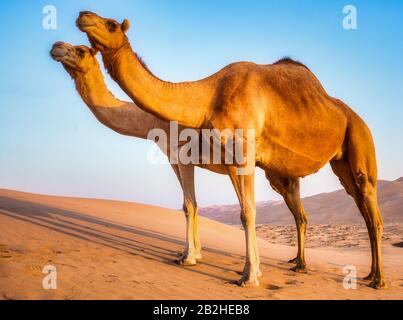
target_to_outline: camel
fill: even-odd
[[[150,131],[156,128],[164,130],[169,138],[170,125],[168,121],[163,121],[139,108],[135,104],[119,100],[108,90],[98,62],[96,58],[97,51],[86,46],[75,46],[62,42],[56,42],[51,51],[51,55],[54,60],[61,63],[65,69],[75,81],[77,91],[90,110],[102,124],[120,134],[147,140]],[[183,208],[187,218],[187,226],[185,250],[175,262],[187,266],[194,266],[197,260],[202,260],[201,249],[202,251],[198,227],[198,210],[195,196],[194,183],[194,165],[170,164],[183,190],[184,204]],[[207,169],[220,173],[225,173],[224,169],[220,172],[219,167],[211,167]],[[170,149],[160,148],[162,152],[169,156]]]
[[[77,46],[62,42],[58,42],[53,45],[51,56],[55,61],[60,62],[76,83],[76,88],[80,96],[100,122],[117,133],[146,140],[151,129],[159,128],[167,132],[168,141],[167,146],[169,147],[170,128],[169,122],[161,120],[137,107],[134,103],[127,102],[116,99],[106,86],[96,55],[98,51],[83,45]],[[195,195],[194,176],[194,165],[190,164],[185,165],[179,162],[171,165],[182,188],[184,196],[184,203],[183,207],[187,221],[186,242],[184,251],[176,261],[179,264],[186,266],[195,266],[198,260],[202,259],[202,249],[198,227],[198,209]],[[203,164],[198,166],[219,174],[226,174],[225,166]],[[170,150],[161,147],[161,151],[169,157]],[[298,256],[290,261],[291,263],[298,260]]]
[[[161,80],[148,70],[133,51],[126,33],[131,26],[127,19],[120,24],[115,20],[101,17],[93,12],[81,12],[76,22],[79,29],[86,33],[92,46],[101,52],[105,66],[112,77],[140,108],[166,121],[177,121],[183,126],[197,129],[214,128],[220,131],[228,130],[255,130],[254,141],[242,136],[245,145],[255,144],[255,159],[246,159],[247,165],[263,169],[275,190],[282,194],[289,208],[296,217],[298,228],[299,249],[303,250],[307,216],[300,199],[300,178],[313,174],[329,163],[348,194],[353,197],[366,223],[371,244],[372,262],[370,274],[366,277],[372,287],[380,289],[386,287],[382,266],[381,245],[383,222],[377,201],[377,166],[374,142],[370,130],[363,120],[343,102],[328,95],[315,75],[304,65],[287,58],[272,64],[261,65],[250,62],[239,62],[230,64],[211,76],[197,81],[177,83],[172,83]],[[241,220],[245,231],[246,259],[243,274],[237,284],[258,286],[261,274],[255,227],[256,208],[254,194],[254,172],[240,175],[238,170],[244,163],[233,163],[225,166],[238,197],[241,208]],[[223,148],[226,141],[222,139]]]

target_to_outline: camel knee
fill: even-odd
[[[370,220],[370,225],[372,228],[377,234],[382,236],[384,227],[384,223],[382,218],[379,213],[375,215]]]
[[[253,224],[255,220],[255,215],[253,210],[250,208],[246,208],[241,211],[241,215],[240,216],[242,224],[244,228],[251,226],[252,222]]]
[[[188,199],[190,200],[186,199],[185,198],[183,206],[183,210],[186,216],[191,216],[195,215],[195,214],[197,210],[197,204],[195,201]]]
[[[243,213],[242,212],[240,216],[241,222],[242,224],[244,228],[245,228],[250,225],[250,217],[246,215],[248,214]]]
[[[361,205],[366,212],[368,220],[369,225],[377,231],[382,233],[384,224],[380,212],[377,199],[377,184],[376,179],[372,179],[366,174],[361,171],[356,174],[356,183],[358,190],[358,199]]]
[[[356,173],[355,179],[356,185],[358,189],[359,194],[362,199],[366,199],[365,198],[368,194],[370,190],[369,189],[370,185],[368,175],[365,173],[361,171],[360,171]]]
[[[364,200],[368,199],[377,198],[377,178],[372,175],[369,175],[366,171],[360,170],[359,170],[355,173],[354,178],[354,180],[356,185],[359,196]]]
[[[299,225],[303,225],[306,226],[308,222],[308,217],[306,213],[304,212],[306,211],[303,211],[299,212],[296,216],[296,221]]]

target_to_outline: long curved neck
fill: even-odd
[[[169,127],[168,123],[162,121],[152,115],[145,112],[133,103],[124,102],[116,99],[107,87],[100,69],[94,67],[94,70],[80,74],[74,77],[77,91],[92,112],[101,123],[118,133],[125,135],[146,139],[149,131],[156,128],[160,128],[165,130]]]
[[[176,121],[183,126],[193,128],[202,128],[209,114],[211,107],[214,91],[208,81],[188,82],[175,84],[163,81],[154,76],[145,66],[136,54],[133,52],[128,42],[124,47],[114,52],[103,53],[103,58],[105,66],[112,77],[135,103],[144,110],[151,113],[160,118],[167,121]]]

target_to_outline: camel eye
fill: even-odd
[[[79,48],[77,48],[76,51],[78,55],[80,58],[84,58],[85,52],[83,49]]]
[[[116,23],[111,21],[108,21],[107,23],[107,27],[110,32],[112,33],[116,31],[117,27],[118,27]]]

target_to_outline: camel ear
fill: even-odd
[[[130,28],[130,23],[128,19],[125,19],[121,25],[121,28],[124,33],[126,33]]]
[[[98,54],[99,50],[97,48],[91,47],[90,50],[90,52],[92,56],[96,56]]]

